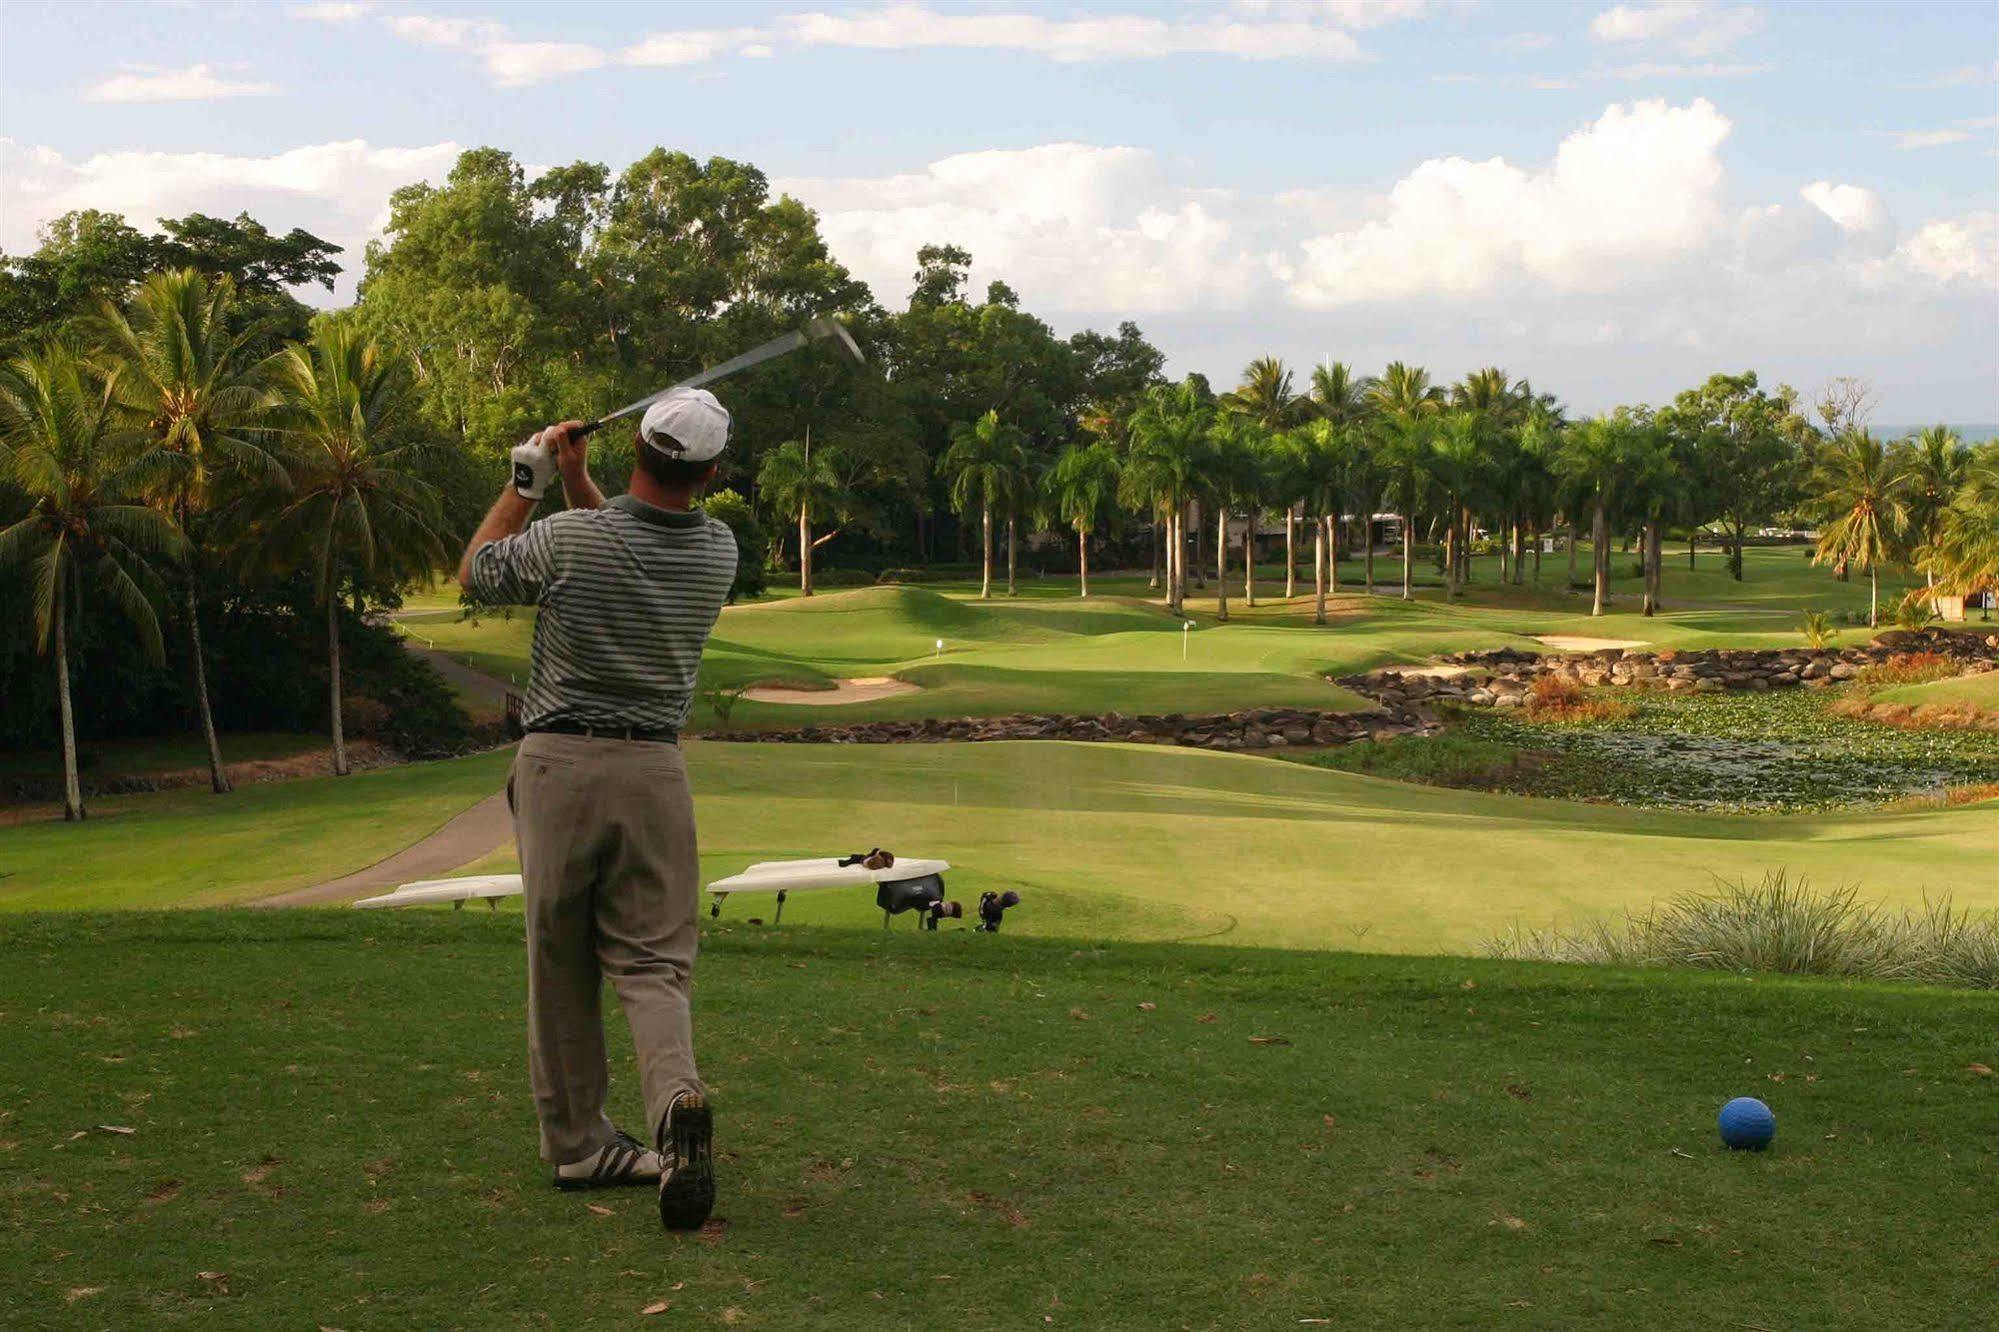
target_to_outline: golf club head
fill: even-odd
[[[846,328],[829,314],[813,317],[806,325],[808,335],[817,340],[828,340],[841,356],[855,366],[865,366],[866,362],[864,355]]]

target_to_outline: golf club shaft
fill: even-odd
[[[702,386],[803,346],[810,339],[804,330],[794,330],[693,376],[618,409],[586,425],[576,432],[578,437],[587,436],[609,422],[640,412],[667,395],[677,390]]]

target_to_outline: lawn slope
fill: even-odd
[[[13,1327],[566,1326],[1242,1328],[1247,1327],[1915,1327],[1974,1326],[1991,1300],[1990,1186],[1999,1158],[1999,1101],[1971,1064],[1991,1064],[1991,1003],[1978,996],[1867,986],[1440,960],[1129,945],[1091,949],[1010,936],[720,928],[705,940],[695,1004],[704,1072],[720,1109],[720,1220],[703,1236],[662,1237],[646,1194],[582,1197],[552,1191],[535,1156],[522,1050],[520,925],[506,915],[199,912],[0,921],[0,1011],[7,1014],[0,1322]],[[1780,1117],[1772,1153],[1731,1156],[1714,1142],[1714,1109],[1732,1093],[1761,1094]],[[614,1029],[614,1113],[636,1124],[633,1060]]]

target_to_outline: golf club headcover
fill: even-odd
[[[511,453],[514,487],[519,494],[532,500],[541,500],[557,472],[554,450],[543,443],[542,432],[538,432],[526,441],[514,447]]]

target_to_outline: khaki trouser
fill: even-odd
[[[601,1009],[603,978],[610,977],[635,1041],[652,1143],[673,1098],[684,1090],[700,1090],[692,1048],[689,989],[697,942],[698,859],[691,795],[680,748],[673,744],[533,732],[520,745],[509,782],[524,883],[529,982],[528,1035],[530,1070],[545,1159],[558,1165],[585,1159],[610,1141],[614,1130],[605,1112],[608,1078]]]

